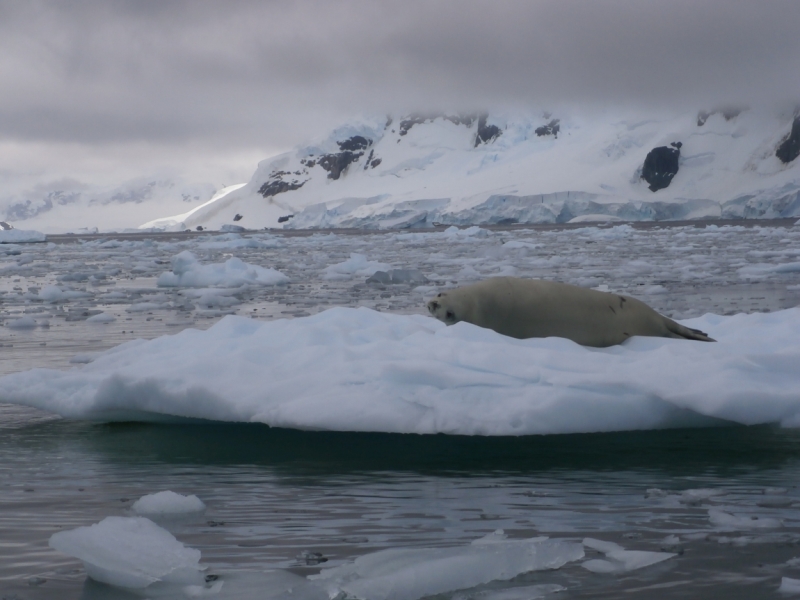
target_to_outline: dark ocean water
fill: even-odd
[[[521,576],[506,586],[554,583],[566,588],[558,598],[622,597],[627,598],[757,598],[774,596],[783,576],[800,577],[800,567],[785,564],[800,555],[800,432],[766,427],[746,427],[491,439],[466,437],[306,432],[272,429],[259,425],[168,425],[75,423],[43,416],[37,420],[28,409],[4,408],[0,442],[0,598],[127,598],[127,593],[87,580],[79,561],[50,550],[47,539],[55,532],[97,522],[109,515],[129,515],[131,503],[146,494],[166,489],[199,496],[208,506],[206,513],[170,525],[170,529],[184,544],[199,549],[212,574],[233,579],[242,572],[278,568],[304,575],[383,548],[462,545],[499,528],[514,539],[539,535],[578,541],[587,536],[616,542],[628,549],[679,551],[678,557],[644,569],[616,575],[593,574],[572,563],[556,571],[536,572]],[[783,527],[725,533],[709,523],[709,507],[737,514],[783,519]],[[320,553],[327,562],[308,565],[303,553]],[[685,494],[686,490],[715,490],[711,496]],[[664,545],[668,535],[679,535],[680,543]]]

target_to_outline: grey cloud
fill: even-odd
[[[761,2],[738,0],[673,0],[669,2],[548,0],[536,2],[454,0],[395,2],[362,2],[75,0],[71,2],[0,0],[0,138],[102,144],[128,141],[179,144],[198,142],[226,147],[266,145],[276,147],[292,145],[356,112],[426,109],[472,110],[501,105],[582,105],[637,104],[700,109],[719,104],[768,104],[791,106],[800,101],[800,35],[800,4],[796,0]]]

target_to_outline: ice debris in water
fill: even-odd
[[[780,587],[779,585],[778,591],[782,593],[791,594],[800,594],[800,579],[795,579],[787,577],[782,577]]]
[[[526,572],[559,568],[569,562],[581,559],[584,555],[583,547],[576,543],[548,539],[543,537],[520,540],[505,540],[500,531],[467,546],[442,548],[406,548],[385,550],[359,557],[352,563],[324,570],[312,579],[328,583],[328,591],[331,597],[343,592],[348,596],[366,600],[410,600],[470,588],[493,581],[506,581]]]
[[[760,518],[756,516],[746,515],[736,515],[717,509],[708,509],[709,521],[714,525],[723,530],[743,530],[756,529],[777,528],[782,527],[782,523],[779,519],[771,518]]]
[[[474,592],[460,592],[453,595],[451,600],[532,600],[543,598],[547,595],[567,590],[567,588],[557,584],[540,584],[536,585],[521,586],[499,589],[487,589]]]
[[[590,538],[583,539],[583,546],[605,553],[606,559],[592,559],[584,562],[581,566],[594,573],[615,573],[634,570],[655,564],[676,556],[676,553],[629,550],[625,550],[622,546],[615,543]]]
[[[191,495],[185,496],[168,490],[143,496],[132,505],[132,510],[139,515],[152,517],[165,516],[170,516],[203,512],[207,506],[195,495]]]
[[[406,283],[423,284],[428,282],[428,278],[424,274],[417,270],[411,269],[395,269],[387,271],[377,271],[370,277],[366,281],[366,283],[391,284],[401,284]]]
[[[116,321],[115,317],[107,313],[100,313],[89,317],[86,320],[87,323],[108,323]]]
[[[61,532],[52,535],[49,542],[50,546],[60,552],[80,559],[83,563],[87,573],[92,579],[118,587],[129,588],[144,588],[158,581],[189,585],[198,585],[204,582],[199,563],[201,552],[195,549],[187,548],[166,530],[144,517],[119,517],[111,516],[94,525]]]
[[[322,278],[326,280],[341,280],[348,279],[354,276],[360,276],[369,277],[373,275],[378,271],[387,271],[391,267],[388,264],[374,261],[368,261],[365,255],[357,253],[351,253],[350,258],[345,261],[331,265],[325,268]]]
[[[224,263],[201,265],[194,254],[188,251],[182,251],[171,259],[172,272],[166,272],[161,274],[156,282],[159,287],[240,287],[246,284],[269,285],[276,285],[288,283],[288,277],[276,270],[246,263],[235,257],[230,258]]]
[[[37,327],[38,323],[35,319],[29,316],[24,316],[6,323],[6,327],[13,329],[31,329]]]

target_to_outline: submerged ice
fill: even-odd
[[[330,598],[344,592],[346,596],[366,600],[416,600],[427,596],[471,588],[493,581],[507,581],[523,573],[559,568],[568,563],[584,557],[582,545],[573,542],[535,538],[523,540],[505,540],[502,535],[492,534],[465,547],[433,548],[402,548],[385,550],[359,557],[352,563],[322,571],[315,579],[326,584]]]

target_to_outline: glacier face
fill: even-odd
[[[443,224],[565,223],[570,221],[782,218],[800,216],[800,159],[786,163],[775,154],[792,130],[794,115],[774,115],[752,109],[677,114],[548,112],[466,115],[428,114],[394,119],[381,117],[355,119],[322,139],[260,163],[250,181],[187,215],[151,220],[148,227],[218,229],[238,216],[238,224],[252,230],[265,227],[306,228],[412,228]],[[671,146],[680,150],[677,173],[671,174],[667,186],[654,191],[642,175],[646,157],[653,149]]]

